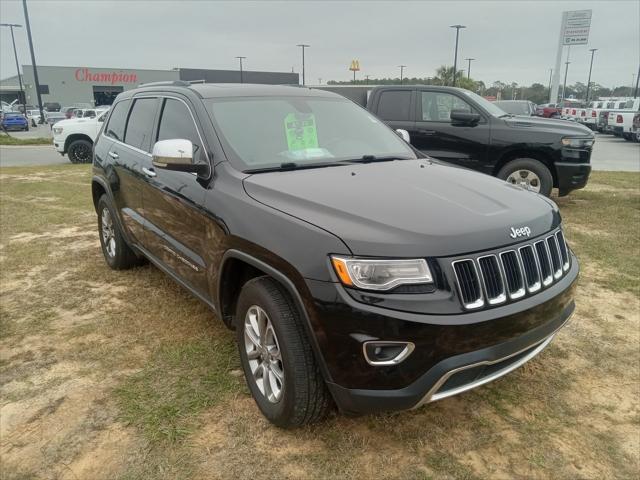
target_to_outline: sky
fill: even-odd
[[[571,47],[567,84],[587,81],[591,48],[597,48],[591,80],[608,87],[630,84],[640,62],[640,0],[574,1],[537,0],[483,1],[307,1],[191,1],[27,0],[37,64],[48,65],[152,69],[168,69],[176,67],[223,69],[238,69],[237,56],[246,56],[244,70],[291,71],[301,72],[301,50],[296,44],[311,44],[305,55],[307,85],[331,80],[349,80],[353,75],[348,69],[353,58],[359,60],[361,70],[357,77],[399,77],[399,65],[404,64],[406,77],[432,77],[441,64],[453,65],[455,31],[449,25],[462,24],[468,27],[460,32],[459,68],[467,68],[464,58],[475,58],[471,66],[471,77],[489,85],[497,80],[527,85],[537,81],[547,86],[550,68],[554,67],[562,12],[566,10],[593,9],[589,44]],[[16,71],[9,29],[0,30],[0,79],[15,75]],[[0,0],[0,22],[25,24],[21,0]],[[16,42],[20,64],[30,64],[26,28],[16,30]]]

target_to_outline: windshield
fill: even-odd
[[[462,90],[462,92],[477,103],[483,108],[491,115],[495,117],[500,117],[508,114],[498,106],[482,97],[468,90]]]
[[[299,167],[333,163],[346,160],[360,160],[364,157],[409,159],[416,157],[413,151],[404,141],[377,118],[348,100],[316,97],[243,97],[210,99],[208,107],[227,154],[241,170],[265,169],[294,164]]]
[[[493,103],[501,109],[508,113],[516,115],[530,115],[529,105],[525,102],[497,101]]]

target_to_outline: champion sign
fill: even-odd
[[[124,83],[138,83],[138,78],[136,73],[127,73],[114,71],[112,72],[93,72],[86,68],[79,68],[75,70],[75,80],[82,82],[99,82],[112,85]]]

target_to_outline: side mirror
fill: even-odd
[[[194,164],[193,159],[194,148],[191,141],[184,139],[170,139],[158,141],[154,144],[152,154],[152,164],[156,167],[168,170],[187,172],[204,173],[208,172],[208,166],[203,164]]]
[[[405,142],[410,143],[410,137],[409,132],[403,129],[396,129],[395,131]]]
[[[450,114],[450,118],[453,124],[472,125],[476,124],[480,121],[481,117],[479,113],[474,113],[463,110],[451,110]]]

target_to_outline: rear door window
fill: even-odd
[[[412,92],[410,90],[382,91],[379,101],[377,116],[383,120],[398,121],[411,121],[411,96]]]
[[[124,139],[125,124],[130,102],[130,100],[124,100],[119,102],[113,107],[113,111],[109,119],[108,124],[105,130],[105,135],[106,135],[119,141],[123,141]]]
[[[157,98],[141,98],[135,100],[130,112],[125,135],[125,143],[132,146],[148,152],[150,152],[152,135],[157,107]]]

